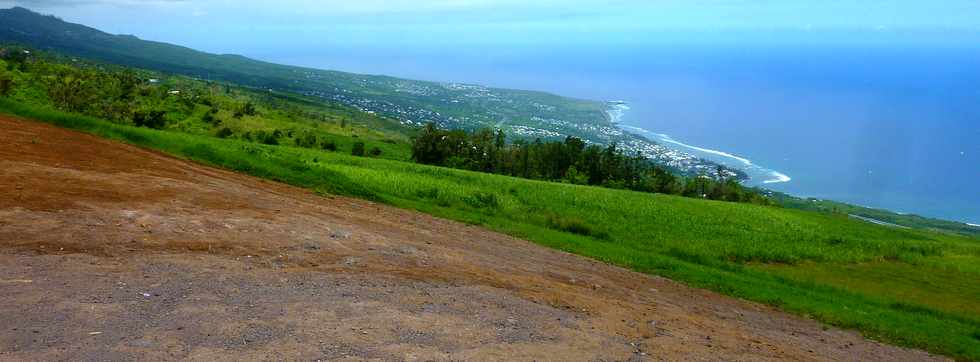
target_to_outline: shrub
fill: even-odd
[[[219,126],[221,123],[221,121],[215,117],[213,113],[209,112],[206,112],[202,118],[202,121],[212,126]]]
[[[382,150],[380,148],[376,147],[372,147],[369,152],[369,155],[373,157],[376,157],[381,155],[382,154]]]
[[[474,208],[495,208],[499,207],[499,203],[496,197],[493,193],[477,191],[463,198],[463,201],[468,205]]]
[[[243,107],[241,111],[242,113],[246,115],[253,116],[257,115],[257,112],[255,107],[250,100]]]
[[[332,140],[325,140],[321,141],[320,145],[323,150],[331,151],[332,152],[337,150],[337,146],[335,142]]]
[[[260,141],[264,144],[271,145],[279,145],[278,138],[275,133],[267,133],[263,139]]]
[[[608,239],[609,235],[603,231],[594,230],[591,226],[581,219],[563,216],[554,214],[549,214],[547,220],[548,227],[552,229],[571,233],[584,236],[594,237],[598,239]]]
[[[227,138],[233,135],[234,132],[229,128],[228,127],[224,127],[217,132],[216,136],[220,138]]]
[[[316,135],[312,133],[308,132],[295,139],[296,146],[307,148],[312,148],[318,145],[318,140]]]
[[[165,125],[165,112],[161,110],[153,110],[148,112],[142,111],[138,111],[133,114],[133,122],[136,126],[157,129],[162,129]]]
[[[0,96],[6,96],[10,93],[13,88],[13,80],[9,75],[0,73]],[[0,72],[4,72],[1,68]]]
[[[352,149],[351,154],[355,156],[364,156],[365,154],[365,146],[363,142],[356,142],[355,144],[354,142]]]
[[[436,188],[427,188],[429,189],[420,190],[416,192],[416,195],[421,198],[428,199],[437,199],[439,196],[439,190]]]

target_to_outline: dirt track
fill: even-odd
[[[667,279],[634,273],[474,227],[360,200],[321,197],[303,190],[194,164],[80,133],[0,115],[0,356],[0,360],[315,360],[320,359],[383,360],[871,360],[905,361],[934,359],[925,353],[884,345],[762,306],[679,285]]]

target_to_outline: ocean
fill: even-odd
[[[894,211],[980,224],[980,48],[930,46],[680,46],[674,45],[511,48],[503,45],[487,47],[337,48],[322,50],[252,52],[249,56],[282,63],[370,74],[383,74],[415,79],[472,83],[498,87],[541,90],[574,97],[601,100],[624,100],[628,106],[619,121],[622,127],[670,147],[746,170],[753,179],[748,183],[800,196],[834,200]]]

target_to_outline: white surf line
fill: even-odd
[[[966,223],[967,225],[975,227],[980,227],[980,224]]]
[[[748,166],[752,166],[754,165],[749,159],[742,157],[737,156],[726,152],[704,148],[696,146],[689,145],[672,139],[669,135],[663,134],[658,134],[664,142],[666,142],[678,145],[703,152],[717,155],[734,159],[739,161],[743,163]]]
[[[793,179],[787,175],[774,170],[766,169],[754,164],[751,160],[727,152],[710,149],[691,145],[675,140],[666,134],[656,133],[650,131],[639,127],[624,125],[620,125],[621,127],[636,131],[642,134],[649,134],[656,135],[659,140],[665,142],[706,153],[729,158],[736,160],[751,168],[756,168],[768,173],[771,179],[761,181],[765,184],[769,184],[789,182]]]
[[[622,101],[612,101],[609,103],[615,103],[606,111],[610,118],[610,122],[614,124],[618,124],[622,118],[625,114],[625,112],[631,108]]]
[[[766,180],[762,182],[766,184],[777,183],[789,182],[793,179],[787,175],[784,174],[776,171],[771,171],[771,175],[776,179]]]

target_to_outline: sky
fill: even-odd
[[[172,42],[214,52],[232,52],[256,48],[391,45],[442,46],[459,44],[529,46],[556,44],[589,44],[769,42],[774,43],[823,42],[921,42],[964,43],[975,42],[980,29],[980,0],[870,0],[850,1],[828,0],[796,1],[788,0],[613,0],[604,2],[564,0],[275,0],[0,0],[0,7],[20,6],[98,28],[111,33],[136,35],[145,39]]]

